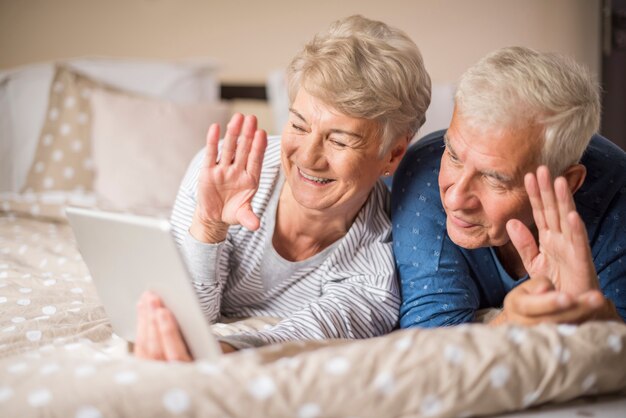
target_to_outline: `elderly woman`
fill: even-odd
[[[208,320],[214,323],[220,316],[235,318],[258,316],[283,318],[275,325],[258,332],[232,335],[221,340],[224,351],[296,339],[367,338],[390,332],[397,324],[400,299],[390,240],[391,227],[388,212],[389,193],[380,177],[393,174],[411,139],[424,121],[430,98],[430,82],[417,46],[401,31],[357,15],[335,22],[327,33],[316,36],[289,65],[287,75],[291,114],[281,137],[269,138],[257,128],[255,116],[234,115],[219,148],[219,125],[209,128],[206,148],[193,159],[179,192],[172,216],[175,236],[188,263],[198,297]],[[177,360],[189,359],[174,319],[155,294],[145,294],[139,304],[139,327],[135,353],[141,357]]]

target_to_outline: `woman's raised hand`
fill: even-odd
[[[229,122],[220,152],[218,156],[218,144],[220,135],[219,124],[212,124],[208,131],[205,161],[198,178],[198,194],[197,203],[190,231],[194,238],[204,242],[219,242],[224,240],[229,225],[239,224],[250,230],[257,230],[261,222],[252,210],[251,201],[258,188],[264,153],[267,145],[267,134],[262,130],[257,129],[257,121],[254,115],[245,116],[236,113]]]

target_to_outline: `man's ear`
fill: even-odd
[[[566,169],[566,170],[560,175],[565,178],[568,184],[569,189],[572,195],[582,186],[586,177],[586,167],[581,164],[575,164]]]
[[[394,146],[385,158],[387,159],[387,164],[386,169],[390,174],[394,173],[407,150],[411,139],[408,135],[407,137],[400,139]]]

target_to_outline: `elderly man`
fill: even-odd
[[[500,50],[485,57],[462,76],[455,98],[455,109],[449,130],[424,137],[409,150],[395,176],[392,191],[392,210],[394,249],[402,287],[401,326],[444,326],[474,321],[478,310],[485,308],[503,308],[489,323],[579,323],[589,320],[624,320],[626,316],[626,153],[594,133],[598,130],[600,109],[597,87],[585,70],[570,60],[551,54],[542,54],[526,48],[514,47]],[[550,172],[558,177],[553,182]]]

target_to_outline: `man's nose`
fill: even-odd
[[[449,184],[444,193],[444,202],[447,209],[452,210],[465,210],[477,208],[479,201],[473,188],[471,177],[464,175],[460,175]]]

